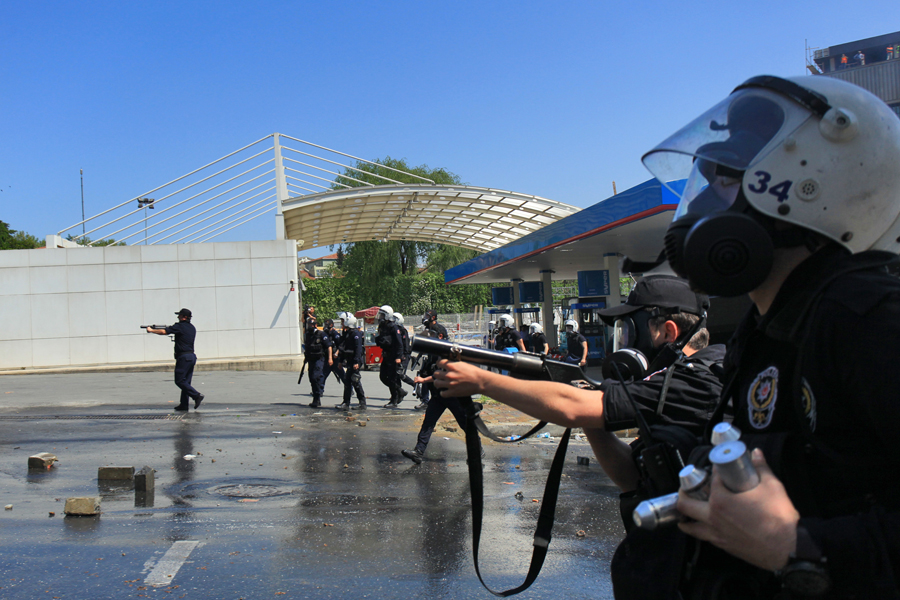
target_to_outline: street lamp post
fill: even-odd
[[[145,235],[145,245],[149,244],[148,243],[147,230],[147,221],[148,217],[147,208],[154,209],[154,204],[155,200],[150,198],[137,198],[138,206],[144,208],[145,222],[145,227],[144,231]]]

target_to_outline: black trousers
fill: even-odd
[[[326,364],[325,357],[321,355],[317,356],[313,356],[307,355],[308,375],[314,400],[320,399],[324,392],[324,368]]]
[[[180,403],[179,407],[187,408],[189,405],[189,398],[196,399],[200,394],[196,389],[192,387],[192,375],[197,359],[195,353],[185,353],[176,357],[176,361],[174,373],[174,381],[177,387],[181,389]]]
[[[467,421],[464,410],[458,398],[443,398],[432,383],[427,383],[431,397],[425,412],[424,419],[419,432],[417,443],[415,448],[419,453],[424,454],[434,430],[436,424],[446,410],[450,410],[460,426],[461,430],[465,431]]]
[[[361,378],[359,369],[354,369],[353,364],[347,364],[344,381],[343,404],[349,404],[351,397],[351,390],[355,392],[358,400],[360,404],[366,404],[366,398],[361,382]]]
[[[399,394],[400,386],[400,380],[397,374],[397,368],[396,357],[387,356],[383,359],[379,371],[379,377],[381,382],[389,389],[391,398],[392,399],[396,398]]]
[[[343,384],[345,381],[345,373],[338,359],[333,359],[333,364],[329,367],[326,360],[323,366],[323,388],[324,390],[324,385],[331,373],[334,373],[335,377]]]

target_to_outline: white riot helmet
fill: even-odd
[[[376,314],[375,318],[376,322],[380,324],[385,321],[389,321],[393,314],[393,309],[388,305],[384,305],[379,308]]]
[[[391,321],[396,324],[401,326],[405,323],[404,322],[402,314],[396,312],[391,316]]]
[[[349,313],[344,313],[345,315],[343,318],[343,324],[344,328],[351,329],[356,328],[357,324],[357,319],[353,314]]]
[[[496,328],[496,322],[494,321],[489,321],[488,324],[488,329],[492,331],[493,330]]]
[[[575,320],[571,319],[565,321],[565,326],[567,330],[570,325],[573,329],[573,332],[578,332],[578,324]]]
[[[506,328],[513,328],[515,323],[513,317],[508,314],[504,314],[499,317],[498,325],[501,329]]]
[[[532,323],[529,327],[529,333],[533,335],[543,333],[543,328],[541,324],[539,323]]]
[[[756,288],[771,271],[773,248],[797,246],[811,242],[811,231],[841,245],[852,253],[875,249],[900,253],[900,120],[884,102],[862,88],[834,78],[818,76],[783,79],[763,75],[746,81],[724,100],[646,154],[642,160],[649,170],[681,199],[665,241],[665,254],[674,271],[708,294],[735,296]],[[775,221],[791,224],[793,228],[774,227]]]

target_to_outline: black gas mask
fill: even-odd
[[[634,381],[642,379],[648,375],[667,368],[683,355],[683,348],[692,337],[707,324],[705,312],[695,326],[685,332],[674,342],[653,346],[650,328],[650,321],[671,314],[657,308],[650,310],[640,310],[616,319],[614,327],[613,350],[602,362],[602,377],[616,379],[620,376],[626,381]]]
[[[772,269],[775,249],[814,244],[812,233],[792,225],[778,230],[775,220],[756,211],[747,202],[742,190],[738,190],[737,198],[727,210],[705,215],[689,212],[671,223],[664,238],[664,251],[668,262],[675,273],[690,281],[692,287],[708,295],[731,297],[746,294],[761,285]],[[693,201],[703,200],[704,195],[715,195],[711,185]]]

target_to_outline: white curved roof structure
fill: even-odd
[[[483,252],[493,250],[581,210],[575,207],[539,197],[495,189],[458,185],[437,185],[425,177],[275,132],[175,179],[129,199],[56,233],[60,245],[64,236],[100,240],[108,237],[127,244],[195,243],[209,241],[262,216],[275,213],[275,237],[302,240],[304,249],[369,240],[413,240],[461,246]],[[422,183],[406,185],[394,178],[402,175]],[[364,186],[352,188],[350,182]]]
[[[492,250],[577,212],[579,208],[544,198],[502,190],[459,185],[403,184],[353,188],[323,192],[290,198],[282,203],[285,227],[285,237],[303,241],[303,249],[369,240],[410,240],[454,245],[485,252]]]

